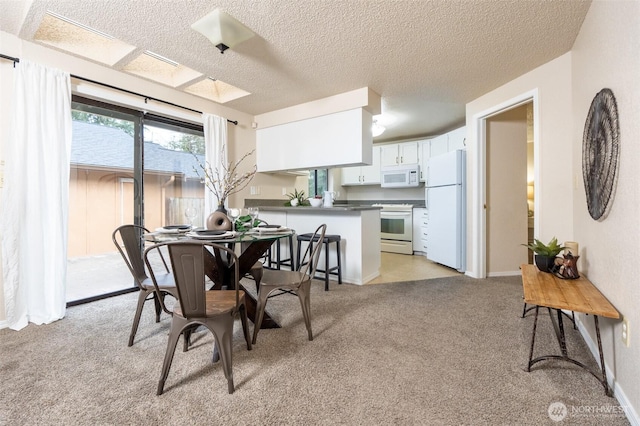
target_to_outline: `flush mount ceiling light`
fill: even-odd
[[[219,9],[216,9],[190,26],[190,27],[199,32],[209,39],[223,54],[226,49],[232,48],[236,45],[253,37],[256,34],[230,15]]]
[[[386,128],[378,123],[374,118],[372,126],[372,136],[375,137],[380,136],[386,129]]]

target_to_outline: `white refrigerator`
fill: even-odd
[[[429,158],[428,163],[425,194],[426,206],[428,211],[427,232],[427,258],[433,261],[460,271],[464,272],[466,265],[466,196],[465,192],[466,172],[466,152],[462,149]]]

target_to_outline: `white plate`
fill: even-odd
[[[172,227],[168,228],[162,227],[155,229],[155,232],[162,233],[172,234],[183,233],[190,231],[192,229],[189,227],[180,228]]]
[[[207,235],[206,233],[190,232],[186,234],[188,237],[196,239],[207,240],[212,240],[230,238],[234,237],[237,233],[230,231],[224,232],[226,233],[215,235]]]

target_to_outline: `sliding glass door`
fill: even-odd
[[[153,116],[145,115],[141,112],[74,96],[72,107],[73,121],[73,135],[70,177],[67,303],[72,305],[137,290],[133,279],[112,241],[112,233],[119,226],[125,224],[139,224],[151,230],[170,224],[192,223],[198,226],[202,224],[204,188],[193,167],[197,163],[195,155],[200,155],[198,144],[204,145],[201,127]],[[197,212],[195,216],[184,216],[188,207]]]

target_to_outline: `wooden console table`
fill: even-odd
[[[535,305],[535,316],[527,371],[531,371],[532,365],[543,360],[557,359],[573,363],[588,371],[601,382],[604,387],[606,396],[612,396],[612,391],[608,385],[606,374],[599,327],[598,316],[616,319],[620,318],[620,314],[615,308],[589,280],[583,276],[574,280],[564,280],[550,273],[540,272],[535,265],[523,264],[521,268],[525,303]],[[569,357],[567,351],[562,316],[562,309],[593,315],[595,324],[601,371],[600,375],[595,371],[580,362]],[[539,307],[546,307],[549,312],[555,331],[562,355],[545,355],[533,359],[533,354]],[[557,312],[557,323],[550,310],[554,308]]]

